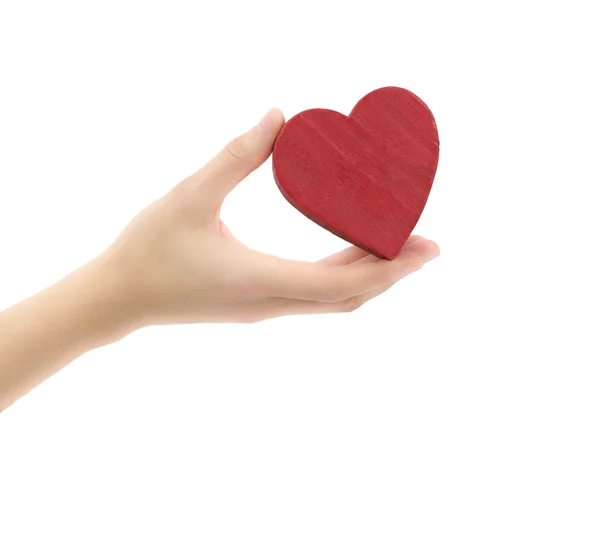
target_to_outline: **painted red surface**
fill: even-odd
[[[413,230],[425,206],[437,169],[439,150],[439,139],[434,117],[424,102],[408,90],[395,87],[386,87],[370,92],[358,102],[348,117],[333,110],[315,109],[304,111],[291,118],[283,127],[275,143],[273,153],[273,171],[276,183],[287,200],[307,217],[336,235],[381,258],[393,259]]]

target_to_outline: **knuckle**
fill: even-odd
[[[376,279],[374,284],[378,287],[383,286],[388,283],[392,282],[397,279],[398,269],[393,263],[386,263],[383,265],[378,279]]]
[[[342,286],[339,282],[332,282],[328,288],[324,291],[322,300],[325,302],[337,302],[344,301],[345,297]]]
[[[408,257],[406,261],[406,266],[409,271],[416,271],[420,269],[424,266],[424,261],[422,257],[415,253],[409,253]]]
[[[335,272],[329,272],[323,281],[324,285],[322,288],[322,297],[319,299],[324,302],[338,302],[346,300],[349,296],[346,289],[347,289],[348,280],[345,278],[343,273]]]
[[[398,263],[390,264],[390,274],[387,282],[395,282],[412,273],[421,269],[424,265],[424,261],[421,256],[413,252],[406,252],[398,259]]]
[[[247,166],[254,163],[254,158],[252,146],[249,140],[244,136],[240,136],[229,143],[223,151],[224,154],[229,160],[241,165]]]
[[[349,313],[353,312],[359,309],[363,305],[365,301],[360,297],[353,297],[342,302],[342,311]]]

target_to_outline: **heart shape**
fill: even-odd
[[[280,191],[291,204],[311,220],[343,239],[380,258],[393,259],[411,234],[426,204],[438,165],[439,139],[435,119],[426,104],[412,92],[399,87],[385,87],[370,92],[356,104],[349,116],[328,109],[313,109],[300,112],[285,123],[276,140],[273,151],[273,174]]]

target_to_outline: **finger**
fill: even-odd
[[[284,117],[280,110],[271,109],[257,125],[247,132],[231,141],[224,149],[201,169],[186,179],[186,186],[190,186],[196,189],[198,201],[208,204],[210,208],[218,207],[233,188],[253,171],[265,162],[272,150],[274,142],[284,122]]]
[[[438,257],[440,253],[440,248],[435,242],[419,236],[409,242],[409,241],[403,246],[402,251],[407,251],[415,253],[422,257],[425,263],[426,263]]]
[[[323,302],[283,298],[272,298],[267,301],[262,319],[278,317],[288,315],[302,315],[353,312],[371,300],[381,295],[390,289],[397,281],[360,295],[355,296],[336,302]],[[421,255],[425,261],[429,261],[439,255],[439,247],[434,243],[419,236],[414,236],[409,239],[403,248],[413,250]],[[359,264],[369,263],[369,259],[378,260],[375,256],[370,255],[353,262]]]
[[[368,256],[369,254],[356,246],[352,246],[320,260],[316,263],[324,265],[347,265],[355,262]]]
[[[250,321],[259,321],[289,315],[302,315],[353,312],[368,302],[389,290],[397,281],[395,281],[384,286],[372,290],[366,293],[348,298],[337,302],[323,302],[290,298],[271,298],[259,302],[249,309]],[[433,260],[439,253],[439,248],[436,244],[421,237],[416,236],[407,242],[403,249],[412,250],[422,256],[425,261]],[[369,259],[378,260],[375,256],[369,255],[356,261],[353,265],[370,263]]]
[[[424,239],[417,240],[403,248],[397,258],[391,261],[378,259],[363,263],[335,266],[297,262],[276,259],[272,266],[265,269],[269,272],[266,277],[272,290],[271,296],[291,298],[323,302],[337,302],[360,295],[390,284],[421,268],[425,262],[437,256],[439,250],[435,244]]]
[[[373,261],[374,257],[363,250],[355,246],[351,246],[343,250],[327,257],[320,259],[317,263],[325,265],[347,265],[368,258]],[[418,235],[412,235],[407,240],[404,246],[407,246],[416,240],[424,239]]]
[[[416,252],[423,257],[428,257],[428,254],[423,249],[422,241],[431,242],[418,235],[413,235],[406,241],[403,247],[404,249],[408,249]],[[378,258],[370,254],[351,263],[368,263],[376,261]],[[413,246],[410,245],[417,242],[420,243]],[[428,245],[425,249],[429,249]]]
[[[406,241],[403,247],[405,247],[418,240],[427,240],[423,237],[419,235],[411,235]]]
[[[379,296],[391,288],[395,283],[374,290],[368,293],[354,297],[349,298],[339,302],[322,302],[301,300],[284,298],[270,298],[258,308],[254,308],[250,311],[255,315],[251,320],[258,321],[291,315],[316,315],[323,314],[353,312],[369,301]]]

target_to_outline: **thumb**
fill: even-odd
[[[271,109],[257,125],[244,134],[234,139],[216,156],[212,160],[189,179],[194,181],[203,202],[211,204],[210,208],[219,206],[231,190],[254,170],[264,163],[271,153],[274,142],[284,122],[284,117],[279,109]]]

